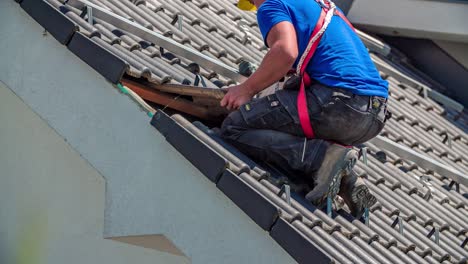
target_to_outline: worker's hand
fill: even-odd
[[[229,110],[233,110],[237,109],[244,104],[250,101],[254,95],[251,89],[249,89],[246,85],[242,84],[240,85],[234,86],[227,88],[229,90],[221,101],[220,106],[225,107]]]

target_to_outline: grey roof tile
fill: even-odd
[[[399,249],[395,247],[390,247],[388,250],[404,263],[426,263],[425,261],[421,260],[421,258],[412,251],[407,254],[406,254]]]
[[[364,250],[371,257],[375,260],[374,263],[398,263],[389,258],[388,258],[377,249],[367,243],[362,239],[359,237],[354,237],[350,240]],[[374,243],[372,244],[376,244],[378,243]]]

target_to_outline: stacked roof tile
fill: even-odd
[[[191,123],[179,115],[170,117],[159,110],[151,122],[163,135],[177,149],[262,228],[269,232],[274,239],[300,263],[320,262],[351,263],[468,263],[467,239],[468,225],[468,187],[454,183],[444,176],[424,169],[391,153],[368,144],[370,154],[367,163],[361,162],[356,166],[356,172],[365,179],[379,201],[371,210],[370,222],[367,226],[361,219],[354,219],[342,208],[330,216],[306,202],[295,188],[290,199],[280,190],[285,183],[294,185],[276,169],[253,161],[216,136],[214,132],[199,122]],[[20,5],[62,43],[112,82],[119,83],[123,73],[137,81],[145,80],[155,84],[168,83],[193,84],[203,78],[207,87],[221,87],[235,83],[209,69],[204,69],[189,61],[119,28],[98,19],[90,23],[81,17],[82,12],[57,0],[23,0]],[[149,1],[109,0],[91,0],[96,4],[197,50],[228,65],[236,67],[244,60],[258,65],[266,51],[253,14],[241,12],[235,8],[233,0],[207,1],[197,0]],[[445,109],[408,84],[399,81],[391,75],[383,75],[390,83],[390,109],[394,116],[387,124],[382,135],[457,169],[466,174],[468,170],[466,126],[466,116]],[[386,63],[386,58],[375,54],[374,58]]]

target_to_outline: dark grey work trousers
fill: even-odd
[[[297,109],[297,99],[298,91],[290,90],[281,90],[271,95],[259,99],[255,99],[230,114],[224,121],[221,128],[221,136],[255,160],[259,160],[275,166],[288,173],[290,177],[304,180],[308,182],[313,182],[314,172],[318,170],[323,159],[327,147],[334,142],[346,145],[355,145],[363,143],[376,136],[384,127],[386,111],[386,99],[381,97],[355,95],[345,89],[331,88],[317,83],[307,89],[307,96],[310,119],[315,133],[316,138],[306,140],[300,124]]]

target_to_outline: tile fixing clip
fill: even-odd
[[[238,24],[238,27],[242,33],[244,33],[243,37],[241,40],[242,44],[244,44],[244,45],[252,41],[250,40],[252,39],[249,27],[246,21],[245,20],[241,20]]]
[[[452,181],[451,181],[449,185],[450,191],[453,187],[454,185],[455,187],[455,189],[457,193],[460,193],[460,184],[458,182]]]
[[[417,89],[418,87],[419,89],[418,94],[424,98],[425,99],[429,98],[428,97],[428,87],[422,85],[418,85]]]
[[[93,25],[94,16],[93,15],[93,8],[90,6],[85,4],[81,9],[81,12],[80,17],[84,19],[86,16],[87,18],[87,22],[92,25]],[[66,0],[64,3],[64,5],[68,3],[69,0]]]
[[[369,208],[365,208],[364,211],[365,209],[364,214],[364,218],[365,224],[368,228],[370,225],[370,212]]]
[[[467,236],[462,244],[461,243],[461,248],[465,248],[465,247],[468,243],[468,238]]]
[[[361,147],[360,153],[363,159],[364,164],[367,166],[368,164],[368,147],[363,147],[362,149]]]
[[[279,198],[280,197],[284,194],[286,195],[286,203],[287,201],[288,205],[291,205],[291,190],[290,185],[284,184],[281,188],[279,193],[278,194]]]
[[[177,14],[178,27],[181,32],[183,32],[183,16],[179,14],[178,16]]]
[[[327,196],[327,215],[330,217],[332,217],[332,212],[333,200],[331,196]]]
[[[392,224],[392,229],[393,227],[394,229],[397,224],[399,228],[399,232],[402,236],[404,232],[404,221],[401,216],[398,216]]]
[[[402,217],[399,216],[398,218],[399,232],[402,236],[404,232],[404,222],[402,218]]]
[[[423,175],[419,177],[419,180],[423,186],[425,188],[429,191],[423,195],[423,198],[427,201],[428,201],[433,197],[432,192],[433,192],[432,185],[429,180],[429,176],[425,175]]]
[[[195,74],[194,86],[199,86],[200,83],[200,81],[203,87],[207,87],[206,83],[202,75],[201,75],[197,73],[198,74]]]
[[[451,136],[447,133],[446,132],[445,137],[443,140],[444,145],[446,143],[451,150],[452,148],[452,137],[449,137]]]
[[[177,28],[178,26],[179,31],[183,32],[183,15],[179,14],[177,14],[172,21],[171,24],[174,25],[177,23]]]
[[[433,235],[434,237],[434,242],[438,245],[439,245],[440,237],[440,228],[435,226],[430,232],[427,236],[427,237],[431,239],[432,237]]]
[[[87,14],[87,19],[89,24],[93,25],[93,11],[92,7],[88,6],[86,6]]]

